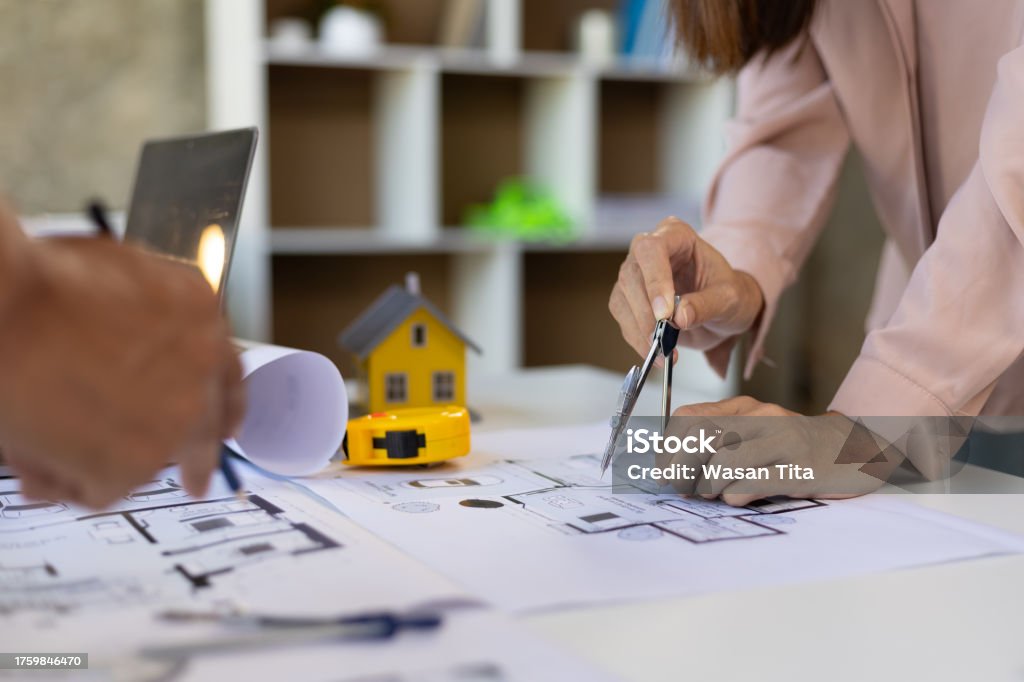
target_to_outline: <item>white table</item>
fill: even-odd
[[[528,628],[628,680],[858,680],[1024,680],[1024,555],[971,561],[827,582],[567,611],[523,617]],[[600,370],[578,366],[526,370],[511,376],[477,377],[470,384],[470,401],[485,417],[478,430],[594,422],[609,417],[622,377]],[[970,466],[958,476],[1018,494],[905,495],[904,499],[1024,535],[1024,480]],[[637,414],[657,414],[660,380],[644,393]],[[674,404],[707,399],[677,386]],[[675,571],[686,580],[686,566],[666,566],[665,571]]]

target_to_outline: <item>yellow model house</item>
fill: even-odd
[[[359,317],[339,335],[339,344],[357,356],[368,385],[368,408],[371,413],[398,408],[453,404],[465,406],[465,358],[467,346],[479,353],[480,349],[457,329],[446,316],[431,303],[420,295],[417,276],[409,275],[406,288],[395,285],[389,288]]]

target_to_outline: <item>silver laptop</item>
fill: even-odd
[[[198,269],[223,301],[223,289],[228,277],[246,187],[257,141],[256,127],[199,135],[147,141],[143,146],[138,165],[126,225],[125,240]]]

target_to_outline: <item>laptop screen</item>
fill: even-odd
[[[238,228],[246,184],[254,153],[257,135],[255,127],[201,135],[149,141],[142,148],[126,224],[125,240],[149,250],[196,267],[222,299]]]

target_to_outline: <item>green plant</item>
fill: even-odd
[[[497,188],[493,201],[489,204],[471,206],[466,210],[465,224],[475,230],[518,237],[525,240],[542,240],[559,241],[571,239],[573,235],[572,221],[556,198],[549,192],[523,179],[514,178],[503,181]]]

